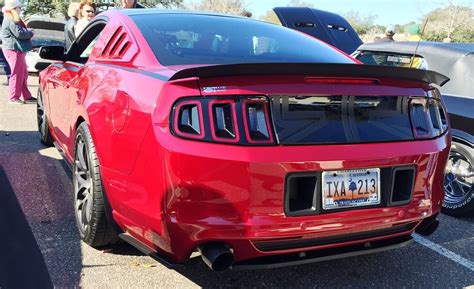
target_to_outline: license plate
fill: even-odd
[[[380,204],[380,168],[373,168],[371,169],[352,170],[340,171],[327,171],[322,173],[322,206],[323,210],[341,209],[346,208],[367,206]]]

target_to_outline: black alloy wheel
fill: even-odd
[[[48,146],[52,146],[53,144],[53,139],[50,133],[49,126],[49,122],[45,112],[44,103],[41,91],[41,88],[38,88],[37,95],[37,122],[40,141],[45,145]]]
[[[444,187],[445,195],[442,206],[442,211],[447,214],[455,216],[462,216],[472,214],[474,214],[474,163],[473,148],[457,142],[453,142],[450,153],[445,173]]]
[[[100,175],[99,162],[88,126],[84,121],[79,126],[76,133],[74,154],[73,173],[74,205],[77,226],[79,230],[81,238],[84,242],[94,247],[99,247],[115,243],[118,239],[118,236],[108,221],[106,215],[104,200],[104,192]]]

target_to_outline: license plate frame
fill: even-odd
[[[322,172],[321,199],[322,207],[323,211],[338,210],[374,206],[381,205],[380,168],[369,168],[367,169],[329,171]]]

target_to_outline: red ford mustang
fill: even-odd
[[[362,65],[319,40],[283,27],[249,19],[219,15],[138,9],[129,11],[108,11],[95,18],[65,54],[53,47],[41,48],[41,57],[59,60],[41,72],[38,96],[38,123],[41,140],[47,145],[54,142],[72,168],[76,219],[82,240],[94,247],[113,243],[120,237],[156,259],[170,266],[184,263],[194,251],[200,251],[205,262],[214,270],[293,265],[378,251],[401,246],[409,242],[414,231],[431,234],[438,225],[437,216],[443,196],[443,173],[450,145],[447,120],[437,87],[448,80],[443,75],[428,71]]]

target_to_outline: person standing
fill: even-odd
[[[26,102],[35,102],[36,98],[32,97],[31,93],[28,88],[27,81],[28,75],[26,61],[26,52],[32,49],[31,39],[33,36],[33,31],[28,29],[19,15],[21,11],[21,4],[19,0],[5,0],[4,13],[4,18],[2,24],[2,50],[11,69],[11,75],[9,83],[9,103],[18,104],[22,104]],[[22,96],[24,100],[20,100]]]
[[[66,21],[65,26],[65,50],[67,51],[76,38],[75,31],[75,26],[78,20],[78,16],[80,7],[80,3],[78,2],[71,2],[68,8],[68,15],[69,19]]]
[[[0,49],[0,61],[3,65],[3,67],[5,74],[7,78],[7,81],[1,84],[8,86],[11,73],[11,70],[4,56],[2,51]],[[0,11],[0,26],[3,21],[4,15],[3,16],[3,12]],[[0,40],[0,45],[1,43],[1,38]],[[0,29],[1,31],[1,26]]]
[[[96,9],[96,4],[89,0],[82,0],[79,7],[79,19],[78,19],[74,29],[75,29],[75,36],[78,37],[79,35],[84,29],[92,19],[95,15]]]
[[[393,42],[395,41],[393,37],[395,35],[396,31],[395,26],[393,25],[389,25],[386,30],[385,33],[385,37],[382,38],[378,41],[383,42]]]
[[[121,0],[121,7],[125,9],[138,8],[145,8],[145,7],[137,2],[137,0]]]

